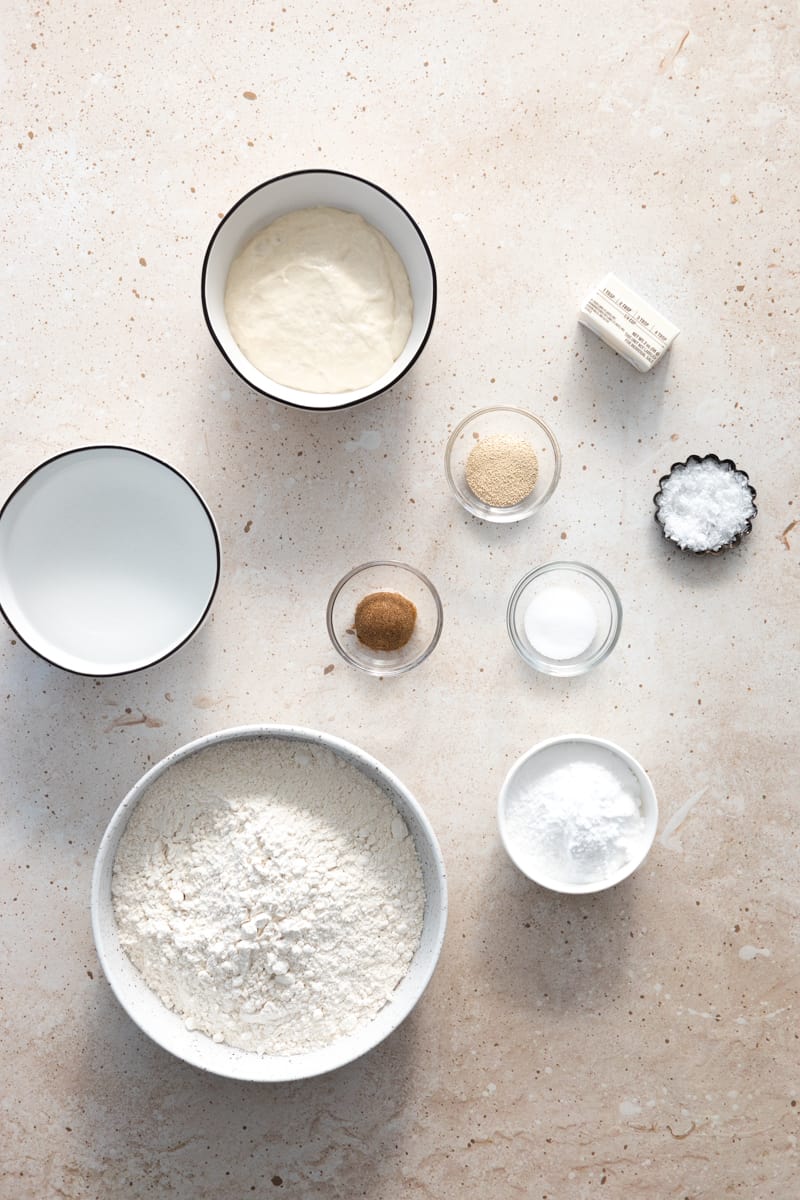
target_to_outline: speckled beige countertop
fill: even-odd
[[[188,473],[219,520],[225,567],[211,617],[191,644],[151,671],[106,681],[71,677],[37,659],[5,629],[0,635],[0,751],[3,777],[0,1194],[4,1200],[295,1197],[527,1197],[546,1200],[796,1200],[800,1085],[798,909],[798,404],[800,48],[795,6],[700,1],[676,6],[473,0],[189,5],[19,2],[5,11],[2,495],[43,458],[77,445],[110,440],[153,451]],[[294,1086],[243,1085],[201,1075],[150,1044],[120,1009],[97,967],[87,901],[93,857],[111,812],[150,763],[203,732],[260,720],[302,723],[351,739],[395,770],[426,806],[449,867],[452,912],[444,953],[430,989],[406,1025],[370,1055],[333,1075]],[[221,213],[255,183],[289,169],[325,165],[364,174],[399,196],[423,226],[439,269],[440,301],[433,337],[416,367],[392,393],[338,416],[290,411],[253,393],[230,372],[204,328],[198,294],[203,251]],[[495,831],[495,795],[510,763],[538,739],[575,730],[615,739],[643,761],[660,796],[661,828],[647,864],[627,883],[591,899],[560,897],[529,884],[504,857]],[[463,514],[447,492],[441,461],[449,428],[470,409],[498,401],[526,405],[553,425],[565,455],[561,485],[541,514],[516,527],[489,527]],[[325,632],[324,607],[333,582],[359,560],[396,555],[426,570],[442,591],[446,626],[437,652],[416,673],[380,682],[337,661]],[[591,677],[561,682],[534,675],[516,658],[503,626],[507,595],[524,570],[560,556],[586,561],[607,574],[620,591],[626,616],[618,649]],[[728,555],[704,560],[671,552],[651,519],[654,483],[672,462],[698,450],[731,456],[752,475],[760,510],[751,538]],[[683,331],[660,368],[642,377],[575,323],[578,298],[612,269],[676,321]]]

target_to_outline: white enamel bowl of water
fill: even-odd
[[[140,670],[170,655],[196,632],[210,608],[219,579],[220,557],[218,537],[211,513],[191,483],[175,469],[149,454],[125,447],[104,445],[81,448],[60,454],[40,465],[17,486],[0,511],[0,610],[21,640],[49,662],[73,672],[93,676],[109,676]]]
[[[166,1050],[194,1066],[215,1074],[250,1081],[292,1081],[321,1074],[351,1062],[373,1048],[399,1026],[417,1004],[434,972],[443,943],[447,914],[447,890],[444,863],[433,829],[418,802],[396,776],[365,752],[335,736],[294,726],[267,725],[234,728],[204,737],[180,748],[150,769],[126,796],[108,826],[97,855],[92,882],[91,905],[94,938],[101,967],[120,1004],[144,1033]],[[388,795],[412,836],[422,872],[425,900],[421,938],[407,972],[378,1014],[347,1036],[323,1048],[300,1054],[270,1055],[217,1043],[199,1031],[189,1031],[182,1017],[167,1008],[146,983],[121,946],[112,902],[112,873],[116,851],[134,809],[151,786],[177,762],[223,742],[245,739],[287,739],[299,745],[327,748],[379,786]]]
[[[429,338],[435,315],[437,287],[434,263],[423,233],[409,212],[383,188],[360,177],[332,170],[305,170],[282,175],[258,185],[237,201],[224,217],[209,242],[202,270],[201,295],[204,315],[209,330],[223,356],[244,381],[263,394],[288,405],[315,410],[328,410],[346,407],[374,397],[394,385],[413,366]],[[246,357],[231,333],[225,312],[224,296],[231,263],[258,232],[288,212],[321,206],[357,213],[387,238],[402,260],[409,279],[413,301],[413,323],[405,347],[386,373],[369,385],[341,393],[313,393],[286,386],[268,377]]]

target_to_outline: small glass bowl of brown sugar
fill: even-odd
[[[457,499],[468,512],[484,520],[497,523],[512,523],[529,517],[550,498],[559,480],[561,467],[561,453],[554,434],[542,420],[526,410],[514,407],[498,406],[476,411],[461,421],[452,432],[445,453],[445,470],[448,481]]]
[[[334,587],[327,606],[327,628],[334,647],[348,663],[370,674],[378,676],[397,675],[408,671],[422,663],[436,647],[441,633],[443,618],[442,604],[436,589],[423,573],[412,566],[391,560],[379,560],[363,564],[349,571]]]

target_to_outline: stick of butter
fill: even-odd
[[[646,372],[658,363],[680,330],[613,274],[608,274],[588,295],[579,310],[579,322],[596,333],[603,341],[641,372]]]

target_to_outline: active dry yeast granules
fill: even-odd
[[[495,507],[513,507],[527,498],[534,489],[538,476],[538,459],[532,446],[526,440],[509,434],[501,433],[480,438],[470,452],[465,467],[466,482],[470,489],[483,503]]]

